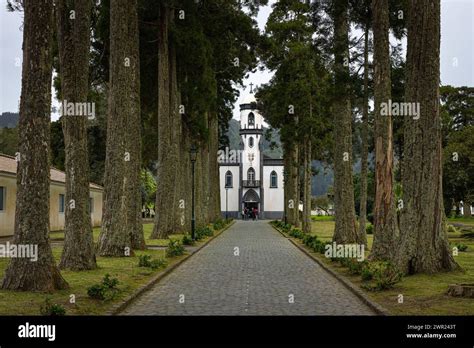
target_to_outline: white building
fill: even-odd
[[[223,217],[227,213],[229,217],[240,218],[245,207],[250,209],[257,207],[259,214],[259,218],[276,219],[283,217],[284,205],[283,175],[284,171],[283,159],[273,159],[262,154],[264,136],[262,115],[258,112],[255,98],[253,94],[249,94],[240,105],[240,149],[227,150],[225,154],[219,157],[221,209]]]

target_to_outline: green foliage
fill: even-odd
[[[216,231],[221,229],[226,226],[226,221],[221,219],[218,219],[217,221],[213,223],[213,229]]]
[[[183,245],[187,245],[190,246],[195,244],[195,241],[193,240],[191,235],[189,234],[185,234],[182,239],[182,243]]]
[[[373,262],[367,262],[363,267],[360,272],[363,281],[372,281],[363,285],[363,288],[373,291],[378,291],[390,289],[397,283],[401,281],[402,277],[402,273],[398,270],[396,266],[390,262],[386,261],[375,261]]]
[[[185,250],[182,244],[181,240],[177,239],[171,239],[166,250],[166,256],[169,257],[179,256],[183,254],[184,254]]]
[[[468,246],[462,243],[458,243],[457,245],[456,243],[456,246],[458,250],[458,251],[463,252],[467,250],[468,248]]]
[[[119,282],[117,278],[110,278],[110,275],[107,273],[104,277],[101,283],[95,284],[88,288],[87,291],[88,296],[92,298],[105,301],[113,299],[115,297],[119,290],[117,286]]]
[[[152,208],[155,202],[157,187],[156,182],[150,170],[142,169],[141,172],[141,187],[140,187],[142,198],[142,202],[147,208]]]
[[[50,298],[46,298],[45,302],[40,308],[40,314],[44,316],[63,316],[66,314],[66,310],[63,306],[59,304],[55,304],[51,303],[51,299]]]
[[[454,226],[450,224],[448,224],[447,227],[447,232],[451,233],[455,233],[458,232],[455,226]]]
[[[161,267],[166,267],[167,263],[167,261],[163,258],[156,259],[152,259],[151,255],[145,255],[140,255],[139,258],[139,262],[138,266],[141,267],[146,267],[154,269],[163,268]]]
[[[303,231],[299,229],[295,228],[291,230],[290,230],[289,234],[290,236],[295,238],[302,239],[304,236],[305,235]]]
[[[374,228],[374,227],[370,222],[366,224],[366,234],[373,234]]]
[[[204,226],[202,227],[198,227],[196,230],[195,235],[195,239],[198,240],[204,239],[206,237],[210,237],[214,235],[214,231],[209,227],[208,226]]]

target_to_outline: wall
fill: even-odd
[[[0,186],[6,187],[5,205],[5,209],[2,211],[0,211],[0,236],[6,236],[13,235],[14,227],[15,214],[16,194],[16,176],[7,176],[2,174],[0,177]]]
[[[239,166],[219,166],[220,186],[221,210],[225,215],[226,207],[226,198],[225,179],[225,175],[229,170],[233,175],[233,187],[228,189],[227,206],[227,210],[230,212],[235,212],[230,216],[234,216],[234,213],[238,213],[239,211],[238,205],[239,201],[239,186],[240,182],[239,173]]]
[[[16,177],[4,174],[0,175],[0,186],[6,187],[6,208],[4,211],[0,211],[0,237],[13,235],[14,231],[15,216],[16,194]],[[59,213],[59,194],[65,194],[65,189],[64,184],[52,182],[50,186],[50,230],[53,231],[63,230],[65,222],[65,213]],[[92,221],[92,225],[95,227],[101,226],[103,198],[103,192],[97,189],[90,189],[90,195],[94,201],[94,210],[91,215]]]
[[[263,169],[264,204],[265,218],[279,218],[283,215],[284,207],[283,170],[284,166],[264,166]],[[277,173],[277,180],[278,188],[270,188],[270,175],[273,170]]]

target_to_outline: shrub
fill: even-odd
[[[213,228],[214,230],[218,230],[222,229],[225,225],[225,224],[224,220],[220,219],[217,220],[217,221],[213,223]]]
[[[156,269],[163,268],[167,266],[167,262],[165,258],[160,258],[152,260],[150,266],[152,269]]]
[[[148,267],[154,269],[156,269],[167,266],[167,262],[164,258],[156,259],[152,260],[151,256],[149,255],[140,255],[139,258],[139,262],[138,266],[141,267]]]
[[[372,224],[371,223],[367,223],[366,226],[366,234],[373,234],[373,230],[374,228]]]
[[[52,304],[50,298],[46,298],[45,302],[40,308],[40,314],[44,316],[63,316],[66,314],[66,310],[62,305],[58,304]]]
[[[454,226],[450,224],[448,224],[447,227],[447,232],[450,232],[454,233],[458,232],[455,226]]]
[[[347,266],[350,274],[357,275],[361,275],[362,271],[367,263],[367,261],[361,261],[361,262],[354,259],[348,259]]]
[[[368,276],[369,272],[371,275],[372,284],[366,284],[362,286],[368,290],[377,291],[389,289],[391,288],[402,279],[402,273],[398,270],[396,266],[389,262],[385,261],[377,261],[368,263],[364,270],[368,269],[368,271],[364,271],[361,274],[363,278]]]
[[[182,239],[182,244],[185,245],[194,245],[195,243],[195,241],[193,240],[191,235],[189,234],[185,234]]]
[[[118,291],[117,286],[119,282],[115,277],[111,279],[109,274],[106,274],[103,279],[101,283],[93,285],[87,289],[88,296],[95,299],[104,300],[108,300],[113,299]]]
[[[361,270],[361,279],[364,281],[368,281],[372,280],[373,275],[371,270],[369,266],[366,264]]]
[[[289,232],[289,235],[295,238],[302,239],[305,235],[303,231],[299,229],[295,228]]]
[[[166,255],[167,257],[171,257],[178,256],[184,254],[185,250],[180,240],[178,239],[171,239],[166,250]]]
[[[468,246],[464,244],[460,243],[458,244],[456,244],[456,246],[458,250],[458,251],[463,252],[467,250],[468,248]]]

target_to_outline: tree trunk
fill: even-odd
[[[128,212],[129,216],[128,221],[132,248],[143,250],[146,248],[143,229],[142,214],[141,179],[140,181],[142,160],[141,151],[141,121],[140,98],[139,37],[138,25],[137,0],[131,0],[127,5],[129,10],[128,23],[129,37],[128,42],[129,46],[128,51],[128,55],[133,63],[130,64],[129,70],[131,81],[129,99],[129,110],[127,122],[127,150],[130,154],[130,161],[128,161],[126,170],[128,185],[128,197],[129,201]]]
[[[304,192],[303,217],[303,232],[307,233],[311,233],[311,180],[312,176],[311,165],[311,145],[312,147],[310,136],[307,136],[307,139],[305,140],[304,159],[304,180],[303,178],[304,186],[303,188]]]
[[[350,103],[349,78],[349,67],[348,34],[349,27],[348,20],[348,7],[347,0],[334,2],[334,23],[335,85],[333,106],[334,124],[334,191],[335,213],[335,230],[333,238],[334,241],[341,244],[358,242],[358,234],[356,230],[354,202],[354,194],[352,170],[352,119]]]
[[[172,14],[170,8],[161,4],[158,49],[158,160],[157,189],[155,209],[156,213],[154,227],[152,234],[152,238],[166,238],[173,230],[173,197],[170,197],[170,192],[174,193],[173,186],[174,186],[175,174],[174,168],[177,164],[171,162],[172,148],[172,127],[173,121],[171,118],[172,113],[170,107],[170,95],[171,91],[169,51],[169,29]]]
[[[463,216],[466,217],[471,217],[471,202],[464,200],[463,203]]]
[[[374,17],[373,29],[374,33],[374,72],[375,138],[375,154],[376,158],[375,177],[374,234],[374,239],[370,258],[377,260],[393,260],[396,240],[398,239],[398,230],[393,188],[393,145],[392,122],[390,111],[387,116],[381,114],[382,103],[388,104],[391,97],[391,81],[390,72],[391,68],[389,38],[389,5],[388,0],[372,1],[372,10]]]
[[[369,62],[368,58],[369,50],[369,24],[366,24],[364,36],[364,96],[362,110],[363,108],[361,139],[362,145],[361,162],[360,185],[360,203],[359,226],[359,238],[367,247],[366,227],[367,205],[367,186],[368,164],[368,130],[369,126],[368,113],[369,94],[368,90],[369,74]]]
[[[292,225],[299,226],[299,165],[298,160],[299,146],[294,142],[291,146],[288,152],[289,160],[288,159],[289,165],[286,169],[288,173],[288,199],[286,203],[287,205],[287,222]]]
[[[403,200],[404,205],[401,217],[401,240],[397,247],[398,251],[397,262],[402,271],[409,274],[423,272],[430,273],[453,270],[459,267],[454,260],[448,242],[443,205],[442,174],[441,121],[439,113],[440,51],[440,0],[425,1],[410,1],[408,24],[408,42],[406,72],[406,102],[419,103],[420,112],[417,117],[405,116],[404,139],[404,158],[402,170]]]
[[[20,159],[17,170],[17,188],[14,237],[12,242],[16,245],[36,245],[38,258],[35,262],[28,258],[12,258],[6,270],[2,285],[2,289],[30,291],[50,291],[67,288],[68,284],[62,277],[53,257],[49,239],[50,188],[49,143],[50,139],[49,130],[50,123],[51,91],[53,15],[53,1],[41,0],[43,1],[24,1],[23,55],[22,84],[19,125],[19,147]]]
[[[129,186],[133,184],[128,173],[132,166],[131,162],[137,160],[133,150],[129,146],[129,139],[127,134],[130,130],[129,119],[131,110],[131,103],[135,101],[135,97],[131,98],[132,88],[137,83],[135,74],[138,69],[138,57],[131,50],[128,43],[130,39],[129,26],[129,18],[135,7],[135,3],[127,0],[116,0],[111,2],[110,15],[110,53],[108,113],[107,138],[104,189],[104,208],[101,233],[99,237],[98,251],[101,256],[127,256],[131,255],[130,201],[131,199]]]
[[[220,189],[217,189],[220,187],[219,176],[219,167],[217,159],[217,153],[219,149],[218,128],[218,119],[217,112],[213,111],[209,113],[209,185],[210,188],[209,193],[209,221],[215,221],[221,218],[220,201]]]
[[[90,0],[76,0],[72,1],[60,0],[56,2],[56,16],[57,22],[62,101],[63,105],[62,126],[64,135],[66,180],[65,229],[64,247],[59,268],[75,270],[87,270],[97,268],[96,262],[89,206],[89,169],[87,135],[87,114],[67,114],[66,103],[83,104],[87,103],[87,97],[89,89],[88,77],[89,73],[90,29],[91,4]],[[70,18],[71,11],[75,11],[75,19]]]

